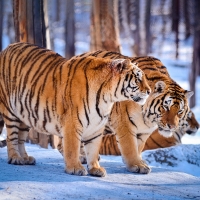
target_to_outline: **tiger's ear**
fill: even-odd
[[[120,73],[124,73],[129,71],[133,69],[133,64],[130,63],[132,62],[128,59],[114,59],[113,61],[112,59],[111,65],[113,69],[116,69],[114,70]]]
[[[189,91],[185,90],[185,95],[187,98],[188,99],[195,93],[193,91]]]
[[[154,92],[159,93],[165,92],[164,91],[166,86],[165,82],[161,81],[160,81],[156,82],[154,89]]]

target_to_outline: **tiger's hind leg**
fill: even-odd
[[[10,121],[5,121],[7,133],[7,145],[8,159],[8,163],[11,164],[22,165],[24,164],[24,160],[21,156],[19,151],[18,142],[18,136],[19,132],[20,122],[16,121],[15,122],[12,118]]]
[[[27,156],[24,145],[24,142],[26,138],[28,131],[27,127],[19,120],[12,116],[7,116],[3,118],[6,125],[7,135],[7,146],[8,158],[8,162],[9,164],[22,165],[27,164]],[[31,160],[32,164],[34,163]],[[29,159],[32,160],[32,158]]]
[[[20,127],[18,135],[18,144],[19,152],[21,156],[24,160],[24,164],[27,165],[35,165],[36,161],[34,157],[30,156],[29,157],[25,149],[25,142],[27,138],[29,130],[29,129],[25,124],[21,123],[20,126]]]
[[[106,170],[102,167],[99,164],[99,151],[102,140],[102,134],[103,130],[99,130],[96,135],[97,135],[97,137],[92,139],[93,140],[85,141],[84,140],[85,146],[85,151],[87,159],[87,165],[89,174],[93,176],[104,177],[106,174]]]

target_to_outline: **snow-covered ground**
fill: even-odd
[[[86,199],[91,200],[95,199],[104,200],[111,199],[116,200],[120,199],[165,200],[200,199],[200,177],[195,176],[181,171],[182,166],[169,169],[165,166],[165,160],[163,155],[159,158],[163,157],[164,164],[160,166],[156,166],[156,162],[151,155],[148,159],[148,153],[145,153],[145,157],[153,164],[151,173],[147,175],[135,174],[127,172],[120,156],[101,156],[101,164],[107,171],[107,176],[103,178],[88,176],[82,177],[70,175],[64,173],[64,165],[63,158],[57,150],[40,148],[36,145],[27,144],[27,149],[30,155],[34,156],[36,158],[37,162],[36,166],[26,166],[8,165],[6,157],[7,155],[6,148],[0,149],[0,200],[32,200],[73,199]],[[178,157],[182,150],[175,150],[170,151],[173,156],[168,159],[172,159],[177,156],[176,164],[181,165],[182,159],[185,160],[182,154],[180,161]],[[192,165],[184,161],[185,168],[189,168]],[[199,158],[198,159],[198,165],[200,165]]]

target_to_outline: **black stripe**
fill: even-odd
[[[86,100],[89,113],[90,113],[89,102],[89,87],[87,73],[87,65],[89,65],[92,60],[90,60],[85,64],[84,69],[84,71],[86,83]]]
[[[126,108],[126,113],[130,122],[131,122],[131,124],[137,128],[136,124],[134,123],[129,115],[127,107]]]
[[[177,142],[181,143],[181,139],[180,135],[176,132],[173,133],[178,137],[179,141]]]
[[[103,134],[101,132],[100,134],[90,139],[86,140],[84,140],[80,141],[84,143],[84,145],[88,145],[86,144],[91,143],[91,141],[97,138]]]
[[[87,126],[89,126],[90,122],[89,118],[86,108],[86,106],[83,98],[83,102],[85,114],[87,121]]]
[[[82,127],[83,127],[83,124],[79,116],[78,107],[76,108],[77,110],[77,114],[78,120]]]
[[[28,128],[21,128],[16,125],[10,125],[6,124],[6,128],[8,128],[13,129],[11,128],[16,128],[21,131],[28,131],[30,129]]]
[[[163,146],[162,146],[158,143],[150,136],[149,138],[151,138],[151,139],[158,147],[163,148]]]
[[[99,105],[101,96],[101,92],[104,85],[104,84],[103,82],[97,92],[96,99],[96,110],[98,114],[101,118],[102,120],[103,118],[100,112]]]

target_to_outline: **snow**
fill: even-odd
[[[173,169],[173,170],[162,167],[152,166],[152,171],[149,175],[133,174],[128,172],[125,168],[120,156],[101,156],[101,164],[107,171],[107,176],[103,178],[88,176],[75,176],[64,173],[64,163],[61,155],[56,149],[43,149],[35,145],[28,144],[26,145],[28,153],[36,158],[37,162],[36,166],[26,166],[8,165],[6,159],[7,153],[5,148],[0,149],[0,169],[1,173],[0,180],[0,200],[30,200],[34,199],[38,200],[59,199],[136,199],[178,199],[200,199],[200,178],[184,172],[180,172],[178,167]],[[179,153],[178,149],[175,153]]]

